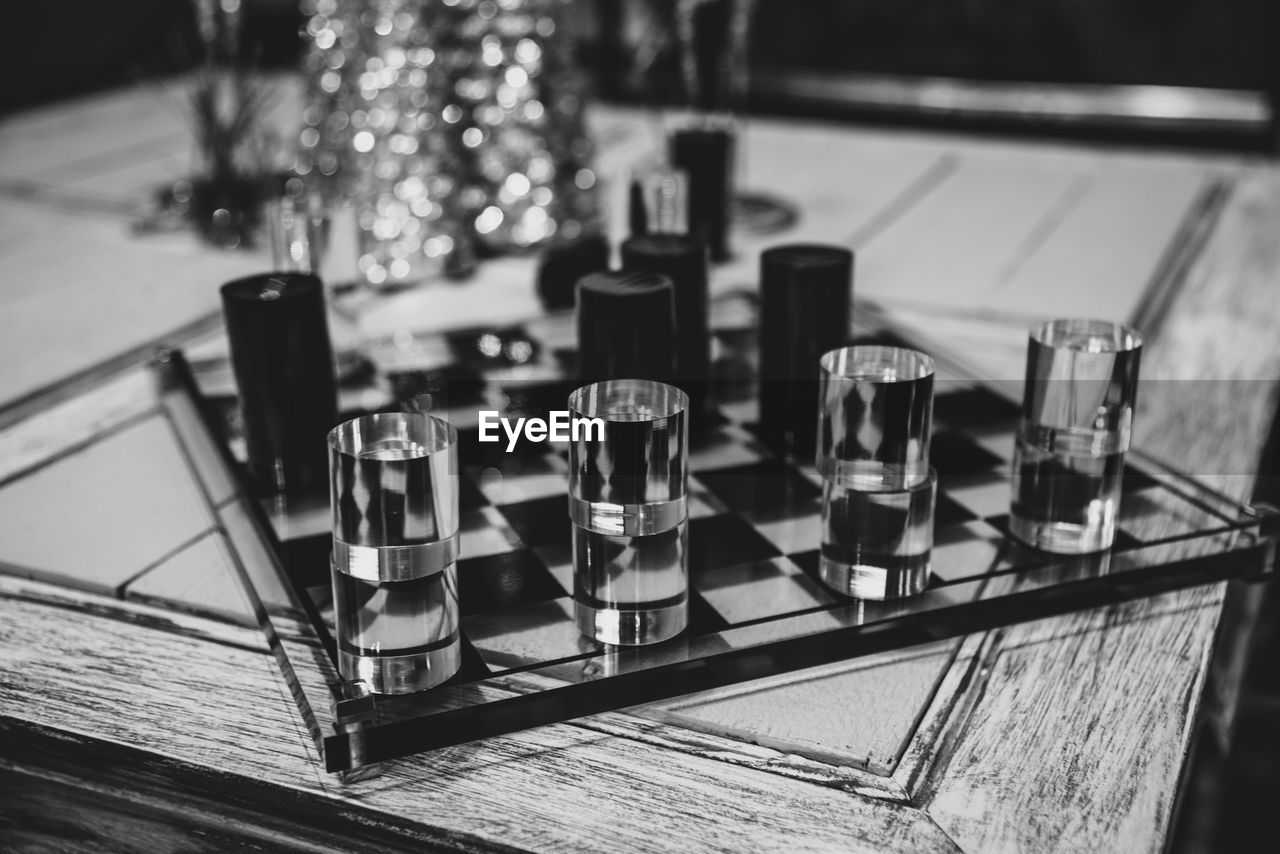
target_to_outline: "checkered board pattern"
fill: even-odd
[[[518,371],[452,366],[429,374],[384,376],[402,397],[432,386],[439,396],[444,375],[451,405],[445,414],[459,427],[461,475],[461,557],[457,565],[465,658],[458,682],[589,659],[602,648],[579,634],[574,622],[571,530],[567,515],[567,452],[564,446],[522,443],[510,454],[502,444],[479,443],[475,410],[493,406],[493,376],[511,381]],[[734,363],[733,332],[716,343],[718,374],[738,378],[722,385],[737,401],[721,404],[714,425],[690,438],[689,637],[713,634],[748,624],[763,628],[778,618],[841,609],[851,602],[827,589],[817,577],[821,482],[811,464],[789,462],[771,455],[752,435],[757,405],[743,391],[748,370]],[[980,388],[943,385],[936,396],[931,461],[939,474],[931,584],[936,593],[958,583],[1045,563],[1043,557],[1006,538],[1010,461],[1018,407]],[[1163,540],[1227,528],[1232,524],[1132,468],[1126,471],[1120,528],[1112,554]],[[295,583],[312,595],[324,616],[331,619],[326,531],[283,543],[284,562]],[[499,400],[526,415],[564,407],[574,383],[564,378],[572,359],[547,347],[541,354],[561,378],[506,383]]]

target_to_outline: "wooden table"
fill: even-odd
[[[208,253],[187,237],[131,238],[126,221],[155,182],[183,174],[187,142],[171,96],[142,88],[37,111],[0,124],[0,401],[0,566],[0,798],[0,833],[19,848],[238,850],[458,849],[469,850],[858,850],[877,851],[1160,850],[1170,830],[1182,772],[1201,717],[1229,732],[1233,645],[1219,642],[1225,590],[1219,585],[1016,627],[965,642],[941,692],[966,704],[941,716],[909,671],[940,651],[910,651],[841,669],[838,683],[863,705],[833,710],[799,686],[771,686],[746,704],[705,696],[656,715],[603,715],[390,764],[378,778],[345,785],[323,773],[288,688],[217,553],[202,554],[209,521],[184,493],[150,420],[156,393],[128,359],[36,398],[39,389],[209,314],[219,281],[261,267],[262,257]],[[1268,163],[1228,158],[1080,148],[756,121],[748,129],[747,176],[753,185],[800,201],[814,238],[848,241],[859,249],[859,296],[897,324],[967,356],[991,376],[1010,379],[1020,367],[1021,326],[1037,306],[1020,304],[1007,316],[968,316],[938,289],[925,304],[895,302],[894,292],[922,279],[979,281],[1015,301],[1037,282],[1083,289],[1089,305],[1106,305],[1112,284],[1151,279],[1175,292],[1145,354],[1139,444],[1244,500],[1273,409],[1280,356],[1273,329],[1280,314],[1280,173]],[[533,310],[527,259],[492,264],[481,282],[459,289],[425,288],[361,322],[376,337],[414,300],[447,306],[453,321],[495,310],[514,319]],[[652,145],[643,121],[620,111],[597,111],[606,177]],[[862,769],[823,776],[821,764],[777,748],[803,739],[806,723],[843,737],[841,755],[866,750]],[[746,261],[718,273],[718,289],[749,282],[752,242],[743,243]],[[154,606],[161,599],[191,604],[188,614]],[[1209,685],[1212,660],[1228,678]],[[80,453],[75,469],[50,460]]]

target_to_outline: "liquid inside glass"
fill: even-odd
[[[905,480],[896,488],[868,489],[848,478],[829,478],[824,484],[819,572],[824,583],[841,594],[858,598],[881,600],[913,595],[924,590],[928,583],[931,561],[936,474],[931,472]]]
[[[456,563],[443,571],[412,580],[381,583],[366,581],[335,571],[333,577],[336,629],[340,671],[344,679],[367,681],[374,693],[401,693],[431,687],[451,678],[460,665],[460,646]]]
[[[1091,454],[1084,450],[1073,453],[1047,451],[1019,437],[1015,447],[1013,470],[1010,534],[1036,548],[1060,553],[1087,553],[1109,548],[1114,540],[1123,477],[1124,453]]]
[[[617,536],[598,533],[577,526],[573,527],[576,614],[579,628],[586,635],[604,643],[619,645],[639,645],[665,640],[681,632],[687,624],[687,521],[657,534],[638,536]]]

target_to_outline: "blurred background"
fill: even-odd
[[[1016,132],[1125,136],[1156,132],[1171,142],[1260,149],[1274,149],[1273,108],[1280,79],[1276,4],[1261,0],[969,0],[962,2],[870,0],[793,3],[786,0],[756,0],[748,48],[746,101],[752,112],[801,114],[920,124],[970,125]],[[160,0],[125,0],[111,3],[14,3],[15,31],[29,34],[6,50],[0,109],[7,111],[188,68],[198,61],[193,4]],[[582,62],[592,69],[597,95],[613,100],[678,102],[682,97],[677,43],[671,32],[681,13],[681,0],[578,0],[572,11]],[[264,68],[296,68],[304,49],[298,33],[305,20],[295,0],[227,0],[242,7],[245,52]],[[727,14],[728,0],[697,4],[699,15]]]

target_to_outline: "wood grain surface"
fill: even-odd
[[[981,701],[929,797],[928,813],[964,851],[1098,850],[1140,852],[1162,850],[1165,840],[1151,828],[1169,826],[1184,753],[1152,746],[1189,743],[1210,648],[1199,639],[1212,634],[1218,617],[1202,591],[1173,594],[1135,608],[1126,607],[1090,612],[1006,631]],[[1034,759],[1035,766],[999,779],[991,775],[990,756],[997,754]],[[1113,657],[1142,657],[1144,667],[1120,669],[1107,666]],[[1179,636],[1158,629],[1157,623],[1181,623]],[[1169,685],[1179,685],[1183,693],[1170,696]],[[1050,812],[1040,809],[1048,801],[1060,807]],[[1165,609],[1160,616],[1152,616],[1153,607]]]
[[[640,742],[564,724],[388,765],[381,778],[344,787],[323,778],[260,634],[251,630],[17,579],[0,579],[1,643],[25,651],[0,688],[0,700],[7,717],[114,743],[145,746],[146,751],[221,772],[233,768],[262,782],[324,794],[340,812],[349,803],[422,825],[418,832],[436,834],[438,842],[455,837],[496,848],[506,844],[533,850],[665,850],[684,838],[738,850],[772,850],[800,837],[817,849],[908,850],[936,848],[941,835],[919,813],[690,754],[654,750]],[[183,674],[184,687],[160,703],[145,686],[173,682],[175,674]],[[42,629],[49,607],[79,614],[75,620],[65,616],[53,638]],[[192,704],[192,696],[219,696],[219,703]]]

